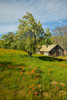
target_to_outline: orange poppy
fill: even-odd
[[[56,88],[59,90],[59,87]]]
[[[36,91],[35,94],[36,95],[37,95]]]
[[[16,66],[15,67],[16,69]]]
[[[24,70],[24,68],[21,69]]]
[[[34,90],[34,88],[31,89]]]
[[[29,91],[29,94],[31,94],[31,91]]]
[[[63,84],[62,86],[64,87],[66,85]]]
[[[41,87],[41,85],[38,85],[38,87]]]
[[[28,74],[30,74],[29,71]]]
[[[21,74],[22,76],[22,71]]]
[[[23,79],[25,78],[23,77],[22,77]]]
[[[6,73],[6,72],[7,71],[3,72]]]
[[[31,86],[28,87],[31,88]]]
[[[38,75],[38,73],[35,74]]]
[[[31,78],[31,75],[30,76]]]

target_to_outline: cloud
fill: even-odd
[[[67,10],[66,12],[67,8],[67,0],[0,0],[0,33],[5,32],[12,31],[13,29],[14,33],[17,28],[18,22],[19,17],[21,19],[24,14],[25,16],[26,12],[27,11],[31,12],[37,21],[40,20],[43,25],[44,29],[45,28],[46,24],[45,23],[59,22],[57,21],[61,20],[62,22],[62,20],[67,18]],[[49,25],[47,25],[47,26],[51,26]]]
[[[16,32],[17,28],[17,24],[8,24],[10,25],[6,24],[8,25],[0,25],[0,32],[1,34],[4,33],[2,34],[9,32]]]

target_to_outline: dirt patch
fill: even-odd
[[[54,81],[52,81],[51,84],[57,85],[58,83]]]

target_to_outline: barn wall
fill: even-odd
[[[40,54],[40,52],[37,52],[37,54]]]
[[[56,47],[52,49],[49,53],[50,56],[63,56],[64,55],[64,51],[61,47],[60,49],[60,46],[57,45]]]
[[[48,52],[44,52],[44,55],[49,56],[49,53]]]
[[[43,55],[44,55],[44,51],[40,51],[40,54]]]

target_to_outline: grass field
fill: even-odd
[[[55,58],[39,55],[36,54],[31,57],[28,57],[27,53],[23,51],[17,50],[1,49],[0,47],[0,100],[67,100],[67,57],[61,57]]]

